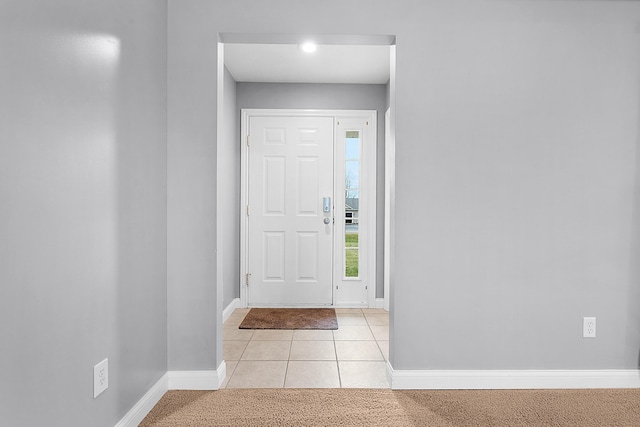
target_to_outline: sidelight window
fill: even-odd
[[[345,148],[345,188],[344,219],[344,226],[345,243],[344,247],[345,253],[345,278],[359,278],[360,259],[359,252],[359,220],[360,198],[361,150],[361,140],[360,131],[346,131]]]

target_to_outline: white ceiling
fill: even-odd
[[[305,53],[294,44],[260,44],[226,43],[224,47],[225,64],[237,82],[271,82],[294,83],[348,83],[371,84],[386,84],[390,74],[390,45],[319,45],[315,53]]]

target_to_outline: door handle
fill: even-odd
[[[331,211],[331,198],[329,197],[324,197],[323,200],[323,212],[327,213]]]
[[[323,220],[324,224],[326,225],[330,224],[331,220],[330,218],[326,217]]]

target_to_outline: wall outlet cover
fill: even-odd
[[[596,318],[594,317],[584,317],[583,320],[583,338],[595,338],[596,336]]]
[[[108,358],[107,358],[94,366],[94,399],[98,397],[102,392],[108,388]]]

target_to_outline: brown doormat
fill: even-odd
[[[238,329],[305,329],[334,330],[338,329],[337,317],[334,308],[306,308],[302,309],[282,308],[252,308],[241,323]]]

